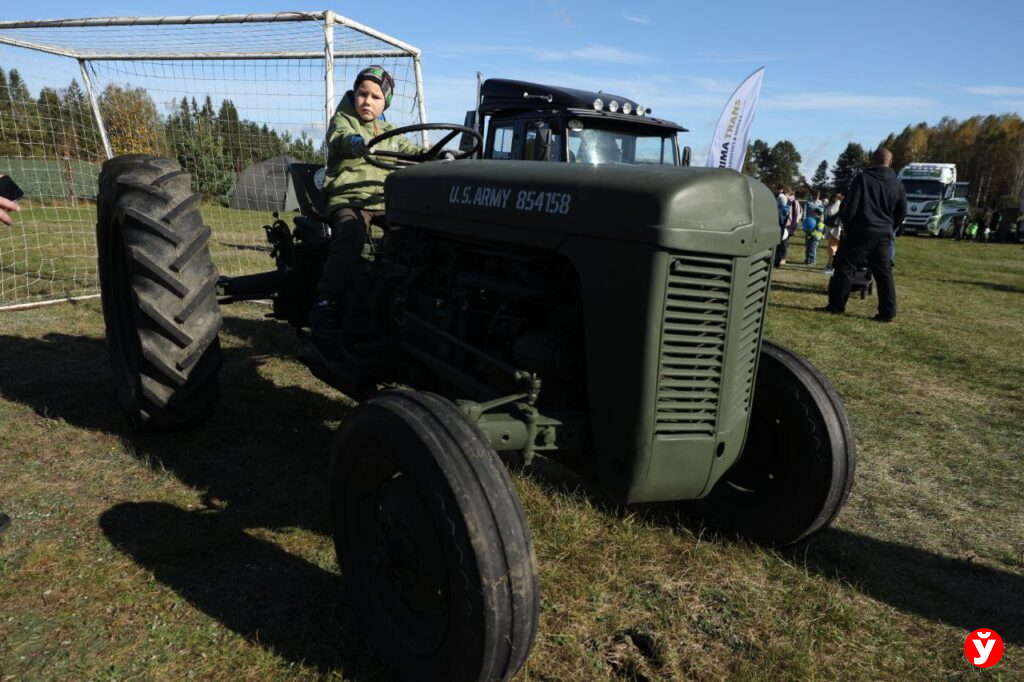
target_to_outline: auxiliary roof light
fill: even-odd
[[[627,102],[622,105],[622,113],[629,115],[632,111],[632,104],[629,102]]]
[[[594,100],[593,104],[593,108],[598,111],[600,111],[603,109],[604,103],[602,99],[599,98]]]
[[[614,113],[618,112],[619,108],[619,104],[616,100],[612,100],[609,104],[609,112]]]
[[[646,114],[647,110],[642,106],[638,105],[637,108],[636,112],[638,116],[643,116]]]

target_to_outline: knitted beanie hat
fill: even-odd
[[[379,85],[383,93],[385,100],[385,110],[390,106],[394,89],[394,79],[383,67],[376,65],[372,65],[359,72],[355,79],[353,89],[357,88],[360,82],[364,80],[369,80]]]

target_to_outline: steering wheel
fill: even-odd
[[[475,155],[482,147],[482,137],[478,131],[473,128],[455,124],[435,123],[425,123],[394,128],[374,137],[366,143],[366,153],[364,157],[371,165],[382,169],[393,170],[427,161],[432,161],[440,158],[455,159],[462,159]],[[425,130],[446,130],[450,132],[428,149],[419,153],[411,153],[383,150],[375,151],[374,147],[395,136]],[[459,134],[469,134],[474,142],[472,148],[467,150],[444,150],[444,146]]]

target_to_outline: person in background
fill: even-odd
[[[979,228],[978,222],[975,220],[969,223],[966,229],[966,240],[970,242],[976,241]]]
[[[1002,241],[1002,233],[1003,217],[1001,212],[997,210],[993,210],[990,227],[991,241],[997,242]]]
[[[991,209],[986,207],[982,207],[980,216],[978,222],[978,228],[975,241],[982,242],[986,241],[989,230],[989,226],[991,221],[992,213]]]
[[[791,189],[786,189],[786,197],[788,210],[783,228],[786,232],[783,236],[786,247],[786,252],[788,252],[788,242],[800,227],[802,218],[802,208],[800,203],[796,198],[794,191]],[[785,266],[785,259],[786,253],[783,253],[783,259],[780,264]]]
[[[824,273],[830,276],[834,273],[834,259],[839,248],[842,235],[843,227],[839,217],[842,199],[842,195],[837,193],[832,198],[825,211],[825,223],[828,228],[828,258]]]
[[[787,223],[787,228],[789,232],[791,238],[801,226],[804,215],[803,207],[797,199],[794,191],[790,188],[788,196],[788,200],[791,208]]]
[[[788,239],[789,235],[787,226],[791,211],[791,207],[788,197],[788,190],[783,187],[776,196],[777,204],[779,215],[779,223],[781,234],[781,240],[779,244],[776,248],[774,263],[774,267],[780,267],[786,264],[786,259],[788,248]]]
[[[19,210],[18,204],[4,197],[0,197],[0,223],[10,226],[14,220],[9,214]]]
[[[880,147],[872,154],[871,165],[853,179],[839,214],[845,228],[842,243],[834,262],[835,272],[829,283],[829,303],[821,310],[834,314],[844,314],[855,271],[866,263],[870,268],[876,284],[879,301],[877,314],[874,319],[881,322],[890,322],[897,316],[896,293],[891,264],[891,248],[895,228],[902,224],[906,216],[907,204],[905,189],[892,170],[892,152]]]
[[[823,217],[824,211],[822,206],[816,206],[814,209],[814,214],[805,218],[805,231],[806,237],[805,264],[812,266],[816,265],[816,257],[818,245],[825,232],[825,225]],[[810,229],[806,228],[810,225]]]
[[[825,204],[822,200],[820,192],[814,192],[813,199],[809,199],[804,206],[804,216],[815,215],[815,210],[820,208],[824,211]]]
[[[953,237],[956,241],[960,241],[963,237],[966,221],[966,215],[961,214],[953,218]]]

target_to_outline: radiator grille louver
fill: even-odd
[[[668,277],[661,346],[655,427],[655,435],[715,435],[724,380],[731,383],[727,408],[730,414],[745,414],[749,407],[770,273],[770,251],[744,260],[698,254],[673,254]],[[734,280],[746,272],[746,286],[733,324],[740,324],[738,335],[733,334],[735,349],[729,349],[735,363],[728,378],[723,378],[723,367],[726,350],[729,304]]]
[[[741,325],[735,354],[736,360],[732,374],[733,387],[729,406],[730,414],[745,414],[750,406],[757,362],[758,340],[760,336],[769,284],[771,258],[770,254],[756,257],[750,261],[745,294],[742,303]]]
[[[667,286],[660,359],[655,428],[655,435],[714,435],[720,395],[733,264],[732,259],[692,254],[674,256],[670,264]]]

